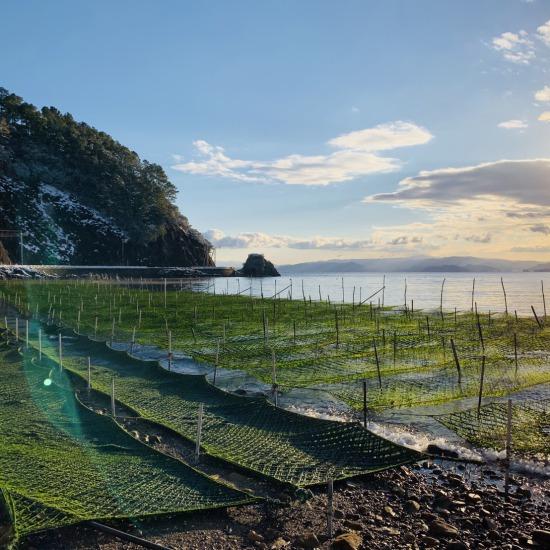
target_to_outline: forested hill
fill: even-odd
[[[53,107],[45,107],[40,110],[0,87],[0,230],[23,230],[24,263],[108,265],[116,264],[173,266],[212,265],[209,253],[212,245],[194,228],[173,204],[177,191],[160,166],[147,162],[106,134],[84,123],[75,121],[70,114],[63,114]],[[21,260],[18,239],[0,237],[0,252],[3,245],[13,263]]]

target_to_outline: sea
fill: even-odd
[[[336,303],[358,303],[402,307],[406,304],[416,310],[438,310],[442,306],[445,311],[467,311],[477,304],[478,311],[505,312],[525,316],[532,315],[532,306],[540,317],[544,315],[546,307],[550,308],[550,273],[545,272],[481,273],[400,273],[394,272],[385,274],[377,273],[355,273],[302,275],[259,278],[232,277],[228,278],[214,278],[197,282],[198,288],[219,294],[236,294],[297,299],[326,300]]]

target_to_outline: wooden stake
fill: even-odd
[[[451,337],[450,343],[451,341],[451,346],[455,363],[456,369],[457,367],[458,379],[458,384],[461,385],[462,377],[460,364],[458,356],[455,345],[454,341]]]
[[[333,480],[329,478],[327,485],[327,534],[329,539],[333,539]]]
[[[362,382],[363,390],[363,425],[366,430],[367,427],[367,383],[365,379],[364,378]]]
[[[485,364],[486,358],[484,354],[482,357],[482,361],[480,377],[480,381],[479,392],[478,400],[477,415],[479,421],[481,409],[481,405],[483,393],[484,378],[485,372]]]
[[[512,400],[508,398],[507,403],[507,420],[506,443],[506,457],[505,484],[505,495],[506,499],[508,498],[509,488],[510,462],[511,463],[512,436],[512,412],[513,414]]]
[[[112,417],[116,419],[116,414],[115,395],[115,379],[113,376],[112,380],[111,395],[111,405]]]
[[[278,393],[277,389],[278,385],[277,386],[276,367],[276,363],[275,352],[272,348],[272,391],[274,399],[274,403],[277,408],[278,406]]]
[[[513,334],[514,348],[515,368],[515,374],[517,377],[518,369],[518,359],[517,340],[517,334],[515,333]]]
[[[482,348],[483,354],[485,351],[485,349],[483,336],[482,329],[479,316],[476,310],[476,315],[478,331],[479,335],[480,343]]]
[[[542,329],[543,327],[543,326],[533,306],[531,304],[531,308],[536,321],[539,328]]]
[[[335,320],[336,338],[336,347],[339,348],[339,327],[338,312],[335,308]]]
[[[172,332],[168,330],[168,367],[169,371],[171,371],[172,365]]]
[[[40,327],[38,331],[39,349],[39,360],[41,363],[42,357],[42,331]]]
[[[503,292],[504,297],[505,311],[505,315],[508,316],[507,297],[506,291],[505,288],[503,281],[503,279],[501,276],[501,284]]]
[[[379,358],[377,350],[376,341],[373,341],[375,358],[376,364],[380,391],[382,388],[381,373],[380,369],[380,365]]]
[[[544,320],[546,320],[546,315],[547,317],[546,310],[546,305],[544,289],[544,283],[542,279],[541,281],[541,290],[543,302],[543,308],[544,316]]]
[[[88,373],[87,388],[89,390],[90,390],[92,386],[91,383],[91,360],[89,356],[87,358]]]
[[[195,462],[199,464],[200,456],[200,447],[201,443],[202,429],[204,409],[204,404],[200,402],[198,411],[197,432],[196,440],[195,457]]]
[[[213,379],[213,383],[214,387],[216,385],[217,371],[219,362],[220,342],[219,338],[218,338],[216,351],[215,362]]]
[[[63,370],[63,361],[62,342],[62,337],[61,333],[58,333],[58,350],[59,360],[60,370]]]
[[[441,288],[440,299],[440,312],[441,318],[443,321],[443,299],[444,287],[446,279],[444,278],[442,282]]]
[[[475,278],[474,276],[473,280],[471,298],[471,310],[473,313],[474,309],[474,304],[475,286]]]

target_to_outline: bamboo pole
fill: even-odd
[[[504,297],[505,311],[505,315],[508,316],[508,315],[507,296],[503,280],[502,276],[501,279],[501,284],[503,292]]]
[[[485,346],[484,341],[481,324],[480,320],[479,315],[476,310],[476,315],[478,331],[480,342],[482,348],[483,354],[485,351]]]
[[[214,371],[213,379],[213,383],[214,387],[216,385],[217,371],[219,363],[220,344],[220,340],[218,337],[217,344]]]
[[[506,466],[505,475],[505,496],[508,500],[509,488],[509,484],[510,468],[511,460],[512,438],[512,412],[513,414],[512,400],[508,398],[507,403],[507,420],[506,443],[506,461],[505,468]]]
[[[533,306],[531,304],[531,308],[537,324],[540,329],[544,328]]]
[[[58,333],[58,348],[59,362],[60,370],[63,370],[63,358],[62,341],[62,337],[61,333]]]
[[[366,379],[363,379],[362,383],[363,393],[363,425],[366,430],[367,427],[367,383]]]
[[[446,279],[444,278],[442,282],[441,288],[440,299],[440,312],[441,318],[443,321],[443,299],[444,287]]]
[[[204,404],[200,402],[199,406],[197,424],[196,446],[195,449],[195,462],[199,464],[200,456],[200,451],[202,432],[203,419],[204,409]]]
[[[329,540],[333,538],[333,512],[334,514],[333,505],[333,480],[329,478],[327,485],[327,533]]]
[[[276,361],[275,352],[273,348],[272,351],[272,392],[275,406],[278,407],[278,393],[277,388],[278,388],[276,372]]]
[[[546,309],[546,305],[544,287],[544,283],[542,279],[541,281],[541,289],[543,304],[544,319],[546,322],[546,315],[547,317]]]
[[[88,373],[87,384],[87,389],[90,390],[92,386],[91,383],[91,359],[88,355],[87,360],[87,369]]]
[[[515,369],[515,374],[517,377],[518,369],[518,358],[517,339],[517,335],[514,331],[513,337],[514,345],[514,349]]]
[[[115,393],[115,379],[113,375],[112,379],[111,392],[111,407],[112,417],[116,419],[116,414]]]
[[[377,370],[377,374],[379,383],[379,388],[381,391],[382,387],[381,374],[379,357],[378,354],[376,343],[376,341],[373,341],[375,358]]]
[[[169,371],[171,371],[172,365],[172,332],[168,330],[168,367]]]
[[[486,358],[484,354],[482,357],[482,361],[480,377],[480,382],[478,400],[477,413],[477,417],[479,421],[481,411],[481,407],[483,392],[484,379],[485,371],[485,364]]]
[[[335,308],[335,320],[336,340],[336,347],[339,348],[339,325],[338,312]]]
[[[461,369],[459,360],[454,341],[451,337],[450,343],[451,341],[451,346],[455,363],[456,369],[457,367],[458,379],[458,384],[461,385],[462,377]]]

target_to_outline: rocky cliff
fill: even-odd
[[[0,87],[0,230],[14,230],[23,232],[24,263],[104,265],[211,266],[211,244],[190,225],[174,204],[176,190],[160,166],[149,163],[105,134],[51,107],[38,109]],[[20,262],[20,243],[17,238],[1,237],[0,262]]]

